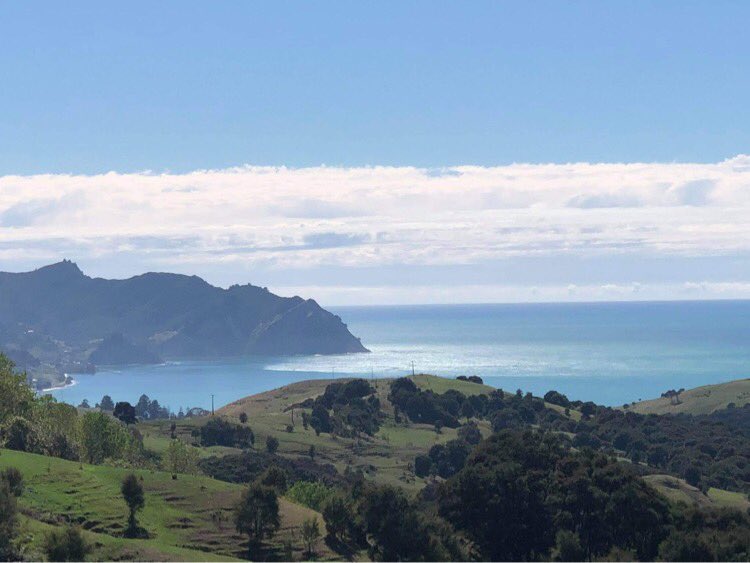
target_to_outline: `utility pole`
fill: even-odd
[[[416,375],[415,374],[415,372],[414,361],[411,362],[412,368],[412,376]]]
[[[211,394],[211,416],[214,416],[214,394]]]

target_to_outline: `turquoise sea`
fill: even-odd
[[[490,385],[513,391],[518,388],[540,395],[553,388],[574,398],[612,405],[658,396],[666,389],[695,386],[750,377],[750,301],[470,305],[366,307],[331,307],[373,353],[356,355],[234,358],[220,361],[182,361],[153,366],[126,366],[101,369],[96,375],[75,375],[76,385],[51,392],[59,399],[76,404],[86,397],[92,404],[108,393],[115,400],[136,401],[143,392],[175,410],[190,406],[210,407],[213,393],[216,408],[236,399],[303,379],[351,376],[392,377],[411,373],[412,361],[416,371],[446,376],[479,375]]]

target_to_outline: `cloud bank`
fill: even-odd
[[[100,275],[129,275],[147,269],[195,272],[221,284],[247,281],[248,275],[263,286],[264,276],[283,287],[361,287],[387,297],[388,286],[399,286],[399,296],[418,281],[380,283],[376,270],[403,267],[452,269],[495,264],[478,283],[483,287],[499,287],[494,275],[510,260],[533,257],[578,260],[616,257],[671,260],[679,271],[681,259],[726,256],[728,261],[750,257],[750,156],[742,155],[718,163],[520,164],[497,167],[458,166],[444,169],[424,169],[407,167],[301,168],[246,166],[223,170],[202,170],[185,174],[151,173],[84,175],[0,176],[0,264],[3,270],[25,268],[68,257]],[[534,279],[526,280],[519,291],[477,291],[489,295],[512,295],[511,300],[534,300],[531,288],[564,298],[568,284],[591,288],[585,272],[557,282],[556,291],[539,289],[550,285],[542,272]],[[684,296],[688,285],[707,281],[677,271],[669,283],[675,297]],[[730,283],[741,296],[749,279],[712,280],[705,288]],[[365,269],[374,271],[371,283],[351,282],[347,273]],[[303,279],[333,268],[338,279],[320,284]],[[620,279],[606,295],[623,293]],[[627,284],[640,283],[637,267]],[[435,288],[443,282],[439,277],[427,285]],[[596,299],[598,289],[587,291]]]

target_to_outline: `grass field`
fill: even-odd
[[[744,511],[748,510],[750,506],[747,496],[741,493],[712,488],[705,494],[699,489],[676,477],[660,474],[644,476],[644,480],[667,498],[670,502],[705,508],[707,507],[734,508]]]
[[[142,480],[146,496],[145,509],[138,514],[139,525],[149,532],[149,539],[123,539],[122,534],[127,518],[127,509],[119,490],[123,477],[131,470],[102,466],[94,466],[10,450],[0,450],[0,468],[15,466],[23,473],[26,487],[19,504],[23,515],[22,527],[27,558],[40,559],[44,533],[52,527],[71,522],[81,526],[94,550],[92,558],[98,560],[126,559],[143,560],[186,560],[195,561],[232,560],[246,557],[247,538],[236,534],[232,520],[232,511],[243,487],[200,476],[179,475],[176,481],[168,473],[156,471],[134,471]],[[280,502],[282,529],[266,546],[268,559],[283,559],[282,546],[285,539],[291,541],[296,557],[300,557],[303,549],[298,531],[303,519],[317,516],[324,534],[323,518],[314,511],[281,498]],[[320,558],[330,559],[336,556],[320,541],[318,547]]]
[[[725,408],[732,402],[739,408],[750,402],[750,379],[743,379],[724,383],[699,387],[682,392],[679,396],[679,403],[675,404],[668,398],[659,398],[637,402],[628,407],[631,411],[643,414],[666,414],[670,413],[707,414]]]

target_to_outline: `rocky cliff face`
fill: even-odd
[[[25,273],[0,273],[0,317],[5,328],[0,334],[7,341],[14,340],[13,347],[24,340],[21,335],[32,334],[60,344],[60,354],[68,354],[72,359],[98,361],[122,358],[153,360],[160,358],[209,358],[248,354],[259,355],[324,354],[367,352],[365,348],[338,317],[320,307],[316,302],[298,297],[284,298],[252,285],[236,286],[226,289],[214,287],[198,277],[173,274],[149,273],[124,280],[108,280],[86,276],[73,262],[65,261]]]

